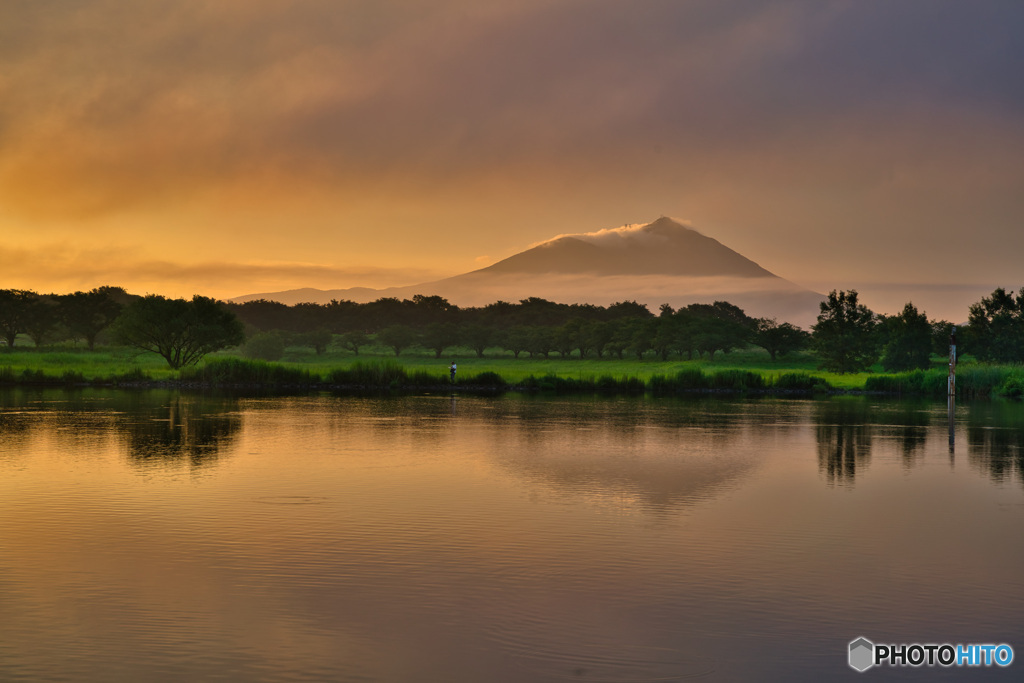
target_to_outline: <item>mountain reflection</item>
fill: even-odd
[[[1014,479],[1024,485],[1024,406],[1020,402],[971,403],[967,412],[967,428],[968,458],[971,465],[990,476],[994,481],[1002,482]]]
[[[537,402],[522,406],[516,424],[507,423],[492,451],[501,465],[516,476],[565,496],[582,497],[601,505],[665,513],[709,499],[732,487],[756,465],[753,447],[731,447],[736,440],[749,445],[751,437],[738,426],[739,410],[727,404],[690,401],[651,403],[604,401]]]
[[[816,433],[819,468],[829,485],[852,485],[859,469],[864,470],[870,459],[873,431],[869,422],[871,406],[859,399],[846,400],[842,398],[817,402],[815,408]]]

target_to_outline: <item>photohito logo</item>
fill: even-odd
[[[906,644],[875,644],[862,636],[849,643],[848,650],[848,664],[860,673],[874,666],[885,664],[889,666],[936,666],[992,666],[1007,667],[1013,662],[1014,654],[1012,647],[1006,644]]]

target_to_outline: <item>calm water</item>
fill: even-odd
[[[1016,403],[957,405],[952,450],[946,404],[839,398],[828,400],[629,400],[439,397],[373,399],[344,397],[226,398],[168,392],[0,392],[0,681],[573,681],[950,679],[980,672],[958,669],[875,669],[860,675],[846,665],[846,644],[860,635],[877,642],[1010,643],[1019,660],[1007,670],[981,672],[1019,680],[1024,661],[1024,409]]]

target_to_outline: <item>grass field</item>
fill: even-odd
[[[409,374],[418,373],[447,378],[449,362],[457,361],[459,379],[468,379],[482,373],[497,373],[506,383],[517,384],[531,376],[554,375],[570,379],[588,381],[607,376],[621,381],[633,377],[647,384],[655,376],[674,376],[681,371],[698,369],[708,374],[739,370],[757,373],[769,384],[786,373],[803,373],[819,377],[837,389],[856,390],[864,388],[867,379],[883,372],[879,365],[870,373],[837,374],[818,370],[818,360],[810,353],[796,353],[773,362],[765,351],[755,348],[717,355],[713,361],[706,359],[663,361],[650,357],[640,360],[633,358],[529,358],[524,354],[518,359],[499,349],[489,349],[481,359],[470,349],[453,348],[439,359],[430,351],[412,348],[396,358],[393,352],[383,347],[368,346],[358,355],[332,346],[318,357],[310,347],[289,347],[278,365],[307,372],[314,377],[326,378],[330,373],[350,368],[353,363],[398,361]],[[164,360],[155,354],[129,348],[107,347],[91,352],[83,348],[60,347],[52,349],[17,346],[11,350],[0,351],[0,378],[15,382],[27,372],[55,379],[61,378],[93,381],[137,377],[158,381],[178,379],[179,373],[170,369]],[[219,359],[241,357],[236,349],[208,355],[200,365]],[[945,359],[934,358],[934,368],[945,369]]]

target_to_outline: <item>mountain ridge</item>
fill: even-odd
[[[823,296],[777,276],[755,262],[689,226],[663,216],[650,223],[584,233],[557,236],[483,268],[439,280],[414,285],[379,289],[360,287],[330,290],[308,288],[244,295],[230,300],[237,303],[264,298],[292,305],[303,302],[326,303],[333,299],[346,299],[363,303],[386,297],[409,298],[416,294],[439,295],[460,306],[480,306],[500,300],[517,301],[534,296],[564,303],[589,303],[603,305],[625,300],[636,300],[654,310],[664,302],[676,307],[693,303],[729,300],[757,317],[774,317],[807,327],[814,322]]]

